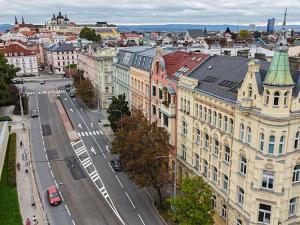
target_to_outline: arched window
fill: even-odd
[[[199,116],[202,121],[203,116],[203,112],[202,105],[200,105],[199,108]]]
[[[182,134],[187,135],[187,126],[188,126],[186,121],[183,120],[182,123]]]
[[[208,108],[204,107],[204,121],[207,121],[207,109]]]
[[[285,144],[285,137],[283,134],[280,138],[279,146],[278,153],[281,154],[283,153]]]
[[[188,99],[187,104],[187,114],[191,113],[190,112],[190,101]]]
[[[275,136],[271,135],[269,138],[269,144],[268,153],[270,154],[274,154],[275,139]]]
[[[228,120],[227,116],[224,116],[224,131],[227,132],[228,132]]]
[[[222,124],[222,116],[219,112],[218,117],[218,128],[220,128],[221,130]]]
[[[219,143],[218,138],[219,137],[215,136],[213,141],[214,145],[214,154],[218,156],[219,154]]]
[[[216,111],[214,111],[213,116],[213,125],[216,126],[217,124],[217,115]]]
[[[252,97],[253,91],[251,86],[249,86],[248,91],[248,97]]]
[[[300,149],[299,148],[300,134],[299,130],[298,132],[297,130],[294,141],[294,150]]]
[[[267,89],[266,91],[265,100],[265,104],[268,105],[269,104],[270,94],[270,93]]]
[[[294,167],[292,181],[293,183],[298,182],[300,181],[300,164],[298,164]]]
[[[246,143],[250,145],[251,145],[251,141],[252,137],[251,127],[248,126],[246,130]]]
[[[285,92],[284,97],[284,105],[285,107],[288,106],[288,92]]]
[[[211,123],[212,122],[211,113],[211,109],[209,109],[208,112],[208,123]]]
[[[280,94],[277,90],[274,94],[273,102],[273,106],[278,106],[279,104],[279,100]]]
[[[247,158],[246,160],[245,156],[241,155],[240,158],[240,173],[244,175],[246,175],[247,171]]]
[[[156,61],[155,66],[155,73],[158,74],[159,70],[159,63],[160,62]]]
[[[183,98],[181,98],[180,101],[180,109],[183,110]]]
[[[196,102],[195,107],[195,116],[198,117],[199,116],[199,112],[198,105]]]
[[[230,134],[233,134],[233,129],[234,127],[233,120],[234,119],[230,118],[230,129],[229,130]]]
[[[240,126],[240,140],[243,141],[244,141],[244,131],[245,133],[244,128],[244,124],[241,123]]]
[[[185,113],[187,109],[186,104],[186,99],[184,99],[184,111]]]
[[[259,148],[260,151],[264,151],[264,133],[260,133]]]

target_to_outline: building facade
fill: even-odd
[[[284,22],[283,31],[278,41],[277,49],[271,63],[237,57],[219,56],[212,56],[187,77],[183,76],[179,78],[178,89],[178,123],[177,158],[180,165],[178,169],[179,178],[190,174],[201,176],[209,183],[213,190],[212,203],[216,212],[215,223],[220,224],[238,225],[275,224],[287,225],[300,223],[300,218],[300,157],[299,146],[300,136],[299,95],[300,79],[297,74],[291,74],[289,68],[285,27]]]
[[[78,69],[83,71],[85,78],[90,80],[95,88],[97,93],[99,105],[103,109],[107,109],[111,102],[113,94],[114,96],[113,75],[113,59],[116,55],[116,48],[104,48],[94,51],[90,49],[85,52],[80,52],[78,56]]]
[[[38,75],[38,68],[37,57],[33,50],[31,51],[17,44],[8,44],[10,45],[5,45],[0,47],[0,53],[3,53],[4,55],[7,59],[9,64],[11,64],[20,69],[21,70],[17,72],[17,76],[28,75]]]
[[[71,64],[76,64],[77,66],[77,58],[78,56],[76,51],[72,44],[62,43],[58,43],[56,44],[51,46],[45,49],[45,51],[46,57],[45,55],[46,63],[46,67],[49,72],[52,72],[58,74],[64,74],[64,67],[65,67]]]
[[[270,18],[269,20],[268,18],[267,29],[267,34],[269,35],[274,33],[275,23],[275,18]]]

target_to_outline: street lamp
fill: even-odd
[[[107,110],[107,112],[119,112],[121,116],[121,130],[122,128],[122,118],[123,116],[122,111],[116,109],[114,110]]]

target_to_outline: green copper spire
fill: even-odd
[[[264,81],[264,84],[268,85],[279,86],[290,86],[294,85],[294,84],[290,71],[289,66],[288,51],[288,47],[286,35],[286,20],[287,8],[285,12],[284,21],[282,27],[282,31],[279,37],[276,48],[276,51],[272,59],[271,65]]]

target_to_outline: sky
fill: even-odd
[[[300,24],[300,0],[202,0],[0,0],[0,24],[5,23],[14,23],[14,16],[16,15],[20,22],[22,14],[26,22],[30,22],[36,24],[42,24],[51,19],[53,13],[57,14],[60,10],[63,14],[67,14],[70,20],[79,23],[94,23],[97,21],[106,21],[110,23],[123,24],[167,24],[171,23],[208,24],[236,24],[247,25],[251,23],[258,25],[265,25],[268,18],[274,17],[281,24],[285,8],[288,8],[287,24]]]

